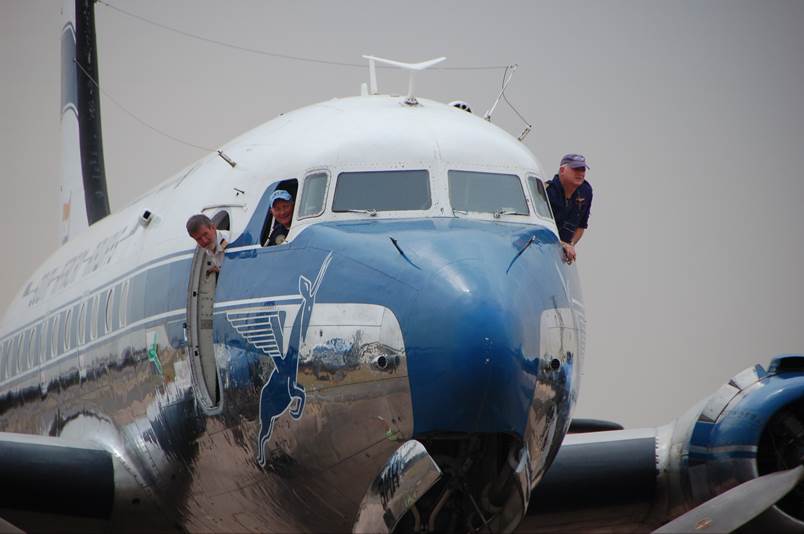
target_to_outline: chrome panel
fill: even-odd
[[[740,372],[731,379],[729,383],[741,390],[743,390],[760,380],[761,376],[764,375],[764,371],[761,366],[756,365]]]
[[[539,378],[528,415],[528,422],[524,438],[524,442],[529,452],[530,468],[532,484],[538,483],[555,455],[571,421],[571,412],[574,404],[583,356],[582,352],[585,333],[576,322],[576,314],[570,308],[551,308],[543,311],[540,320],[540,356],[537,360]]]
[[[241,348],[231,338],[215,345],[216,361],[223,385],[221,411],[218,415],[204,414],[194,393],[191,369],[184,340],[184,315],[167,318],[163,323],[132,330],[48,366],[13,387],[0,401],[0,430],[41,435],[78,437],[92,435],[115,454],[115,476],[119,486],[111,528],[125,530],[146,520],[149,528],[218,531],[342,531],[351,529],[366,490],[388,459],[412,434],[413,422],[405,349],[397,320],[389,310],[377,306],[362,311],[363,324],[337,325],[333,319],[345,308],[329,312],[327,303],[316,304],[306,344],[302,346],[298,377],[308,396],[302,419],[293,420],[287,412],[279,417],[267,448],[267,462],[264,468],[256,462],[260,390],[274,367],[270,357]],[[232,379],[233,364],[247,355],[259,363],[244,382]],[[384,367],[377,363],[381,356],[386,358]],[[346,312],[358,312],[356,303]],[[295,309],[286,322],[292,324]]]
[[[494,531],[503,532],[513,532],[521,522],[526,513],[530,499],[532,474],[530,469],[531,461],[528,446],[524,446],[520,449],[518,457],[515,461],[513,456],[509,457],[508,461],[513,471],[513,477],[514,483],[507,500],[498,514],[490,524]]]
[[[393,531],[398,522],[417,500],[429,490],[441,477],[441,471],[422,444],[414,439],[404,443],[388,460],[372,483],[361,502],[353,530],[357,533],[388,533]]]
[[[701,413],[700,420],[708,422],[715,422],[731,401],[741,390],[729,382],[720,387],[709,399],[706,405]]]

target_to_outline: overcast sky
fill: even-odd
[[[448,66],[520,65],[506,95],[534,128],[525,142],[551,173],[565,151],[587,154],[595,196],[590,225],[577,251],[588,316],[587,362],[576,416],[612,419],[634,427],[668,422],[744,368],[782,353],[804,353],[804,209],[804,31],[804,1],[649,1],[459,3],[142,1],[107,0],[110,4],[158,23],[242,47],[339,62],[360,63],[362,53],[415,62],[444,55]],[[189,143],[213,148],[285,111],[334,97],[356,95],[369,73],[364,69],[278,59],[197,40],[154,26],[101,4],[96,7],[101,85],[109,95],[147,123]],[[0,285],[0,309],[5,309],[33,269],[56,249],[59,219],[60,1],[2,0],[0,7],[0,141],[0,180],[5,269]],[[112,209],[117,210],[205,153],[153,133],[104,97],[102,104],[106,166]],[[465,100],[481,115],[491,105],[501,82],[502,71],[427,71],[416,84],[420,95],[442,101]],[[492,119],[516,136],[525,125],[502,103]],[[405,92],[405,78],[393,72],[380,71],[380,90]]]

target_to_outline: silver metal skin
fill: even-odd
[[[694,407],[672,425],[672,431],[666,456],[660,455],[666,463],[659,463],[660,473],[657,487],[666,500],[653,509],[654,525],[662,524],[669,517],[677,517],[724,492],[745,482],[760,477],[756,457],[721,457],[699,465],[690,466],[688,461],[692,433],[697,422],[716,423],[730,415],[739,414],[743,408],[739,401],[763,385],[756,365],[739,373],[709,397]],[[760,528],[759,524],[778,532],[800,532],[804,527],[804,523],[786,513],[777,506],[772,506],[762,514],[758,521],[752,524],[752,528]],[[756,454],[757,446],[749,447]],[[746,424],[756,424],[749,418]],[[657,440],[657,449],[662,442]],[[748,414],[742,417],[754,417]]]
[[[750,493],[764,484],[760,477],[770,480],[793,475],[801,450],[802,407],[804,400],[800,396],[801,373],[795,369],[783,378],[757,365],[739,373],[709,397],[700,402],[670,424],[655,428],[621,430],[567,435],[561,447],[566,462],[554,464],[550,473],[553,483],[547,477],[542,487],[536,489],[528,516],[520,527],[525,532],[585,531],[627,532],[647,531],[659,528],[704,503],[710,503],[699,528],[719,530],[716,514],[726,514],[719,519],[750,518],[756,511],[756,506],[743,506],[740,514],[733,514],[718,504],[739,498],[749,500],[752,505],[776,500],[764,489],[766,500]],[[768,508],[748,525],[748,531],[787,532],[804,532],[800,508],[788,500],[802,494],[800,486],[783,499]],[[732,432],[752,428],[760,438],[753,444],[742,437],[719,440],[718,434],[701,432],[713,428]],[[618,443],[633,443],[632,455],[639,451],[640,459],[632,465],[617,456]],[[585,442],[589,459],[577,460],[567,471],[566,454]],[[593,490],[585,492],[555,483],[556,476],[566,480],[591,484]],[[777,460],[786,460],[794,465],[772,467],[767,466],[769,442],[774,444],[773,454]],[[791,434],[783,440],[778,434],[773,434],[774,422],[786,422]],[[538,505],[548,489],[558,490],[558,497],[545,506]],[[609,470],[607,482],[596,481],[594,474]],[[732,489],[732,497],[712,501]],[[778,403],[768,409],[768,399]]]
[[[441,471],[422,444],[415,440],[409,440],[402,445],[389,459],[378,476],[372,483],[361,503],[353,532],[358,533],[391,533],[401,518],[441,477]]]
[[[16,386],[6,399],[17,406],[2,415],[2,430],[85,440],[90,436],[99,447],[115,452],[115,478],[119,482],[111,525],[113,529],[142,528],[142,515],[133,524],[130,517],[148,511],[152,528],[180,528],[188,530],[261,531],[268,526],[275,531],[350,531],[365,492],[388,459],[412,434],[412,412],[405,353],[397,320],[385,309],[379,325],[326,325],[328,317],[345,312],[318,305],[310,326],[317,338],[301,350],[299,380],[308,392],[304,417],[294,422],[287,413],[277,419],[265,469],[256,462],[256,440],[259,430],[258,405],[261,382],[249,389],[233,388],[230,364],[235,348],[217,343],[215,353],[225,399],[217,416],[204,415],[194,394],[187,351],[168,344],[168,329],[184,322],[183,315],[156,327],[136,330],[87,351]],[[351,345],[330,344],[330,354],[313,353],[312,347],[334,339],[354,340]],[[156,347],[143,344],[148,337],[156,340]],[[154,373],[154,359],[159,361],[161,373]],[[270,358],[266,361],[265,376],[271,372]],[[382,355],[385,366],[376,365]]]

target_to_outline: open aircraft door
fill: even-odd
[[[213,318],[215,295],[218,277],[218,273],[208,272],[212,265],[211,260],[203,248],[197,247],[193,259],[189,281],[187,307],[187,343],[196,398],[202,408],[207,412],[219,412],[221,408],[222,389],[215,356],[213,337]],[[218,229],[229,230],[229,214],[225,211],[221,211],[211,218]]]

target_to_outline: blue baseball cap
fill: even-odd
[[[289,202],[293,202],[293,198],[290,193],[284,190],[279,189],[273,192],[270,197],[270,205],[273,206],[274,202],[279,199],[285,200]]]
[[[560,166],[568,165],[567,166],[574,169],[582,168],[591,169],[586,162],[586,158],[580,154],[567,154],[562,157]]]

